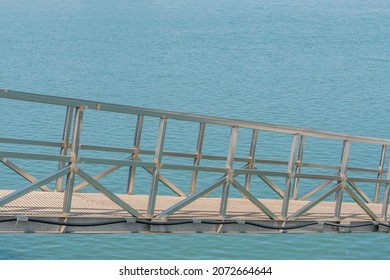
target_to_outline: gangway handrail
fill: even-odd
[[[237,126],[242,128],[257,129],[267,131],[304,135],[339,140],[346,140],[373,144],[390,145],[390,139],[383,139],[371,137],[360,136],[317,130],[313,129],[271,124],[261,122],[257,122],[210,116],[154,109],[140,107],[87,100],[65,97],[61,97],[32,93],[23,92],[4,89],[0,89],[0,98],[42,103],[56,105],[78,107],[84,107],[89,109],[96,110],[154,117],[163,117],[178,120],[228,126]]]

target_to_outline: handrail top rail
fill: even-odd
[[[312,129],[281,125],[276,125],[267,123],[241,120],[219,117],[163,110],[147,108],[103,102],[65,97],[61,97],[41,94],[23,92],[4,89],[0,89],[0,98],[17,100],[64,106],[79,107],[84,107],[89,109],[127,114],[140,115],[152,117],[168,118],[177,120],[227,126],[235,126],[245,128],[276,132],[309,136],[338,140],[344,140],[371,144],[390,145],[390,139],[384,139],[330,132]]]

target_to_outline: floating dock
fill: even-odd
[[[348,135],[293,127],[182,113],[92,101],[5,90],[0,90],[1,106],[7,106],[7,102],[28,104],[25,108],[56,106],[56,110],[63,110],[64,116],[60,124],[62,137],[56,141],[41,140],[44,135],[39,134],[33,139],[8,137],[2,134],[0,138],[0,161],[5,169],[25,179],[25,183],[15,187],[12,181],[0,186],[0,233],[279,233],[302,232],[389,232],[389,218],[390,170],[387,161],[387,150],[390,140]],[[134,143],[129,147],[113,147],[102,141],[101,145],[91,145],[82,141],[83,125],[87,125],[85,116],[91,111],[130,116],[133,120],[132,138],[127,141]],[[335,165],[304,161],[305,148],[328,140],[340,146],[339,163]],[[285,160],[274,159],[263,152],[260,156],[256,152],[263,144],[262,134],[272,135],[273,139],[290,137]],[[166,150],[167,128],[168,122],[186,133],[175,133],[175,137],[195,138],[193,151]],[[207,139],[206,134],[221,130],[229,133],[223,136],[227,144],[225,154],[205,153],[204,146]],[[364,166],[350,166],[350,153],[364,151],[366,145],[378,150],[377,166],[368,168],[364,156],[360,159]],[[156,122],[156,137],[142,137],[146,123]],[[125,171],[126,177],[118,176],[118,182],[108,184],[103,179],[119,170]],[[187,174],[189,185],[181,186],[174,183],[175,174]],[[137,183],[136,178],[140,170],[151,176],[147,185],[144,178]],[[247,156],[237,155],[238,145],[241,149],[244,143],[247,149]],[[42,174],[43,163],[48,165],[46,175],[38,178],[32,174]],[[240,144],[238,134],[249,135],[247,142]],[[7,115],[1,115],[2,125],[6,126]],[[155,149],[143,149],[141,143],[147,141],[146,145]],[[96,152],[96,156],[85,156],[86,152]],[[103,167],[99,172],[91,171],[97,167]],[[197,126],[196,133],[192,133],[193,125]],[[42,152],[35,152],[40,149],[47,149]],[[37,161],[41,164],[30,164]]]

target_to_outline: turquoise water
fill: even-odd
[[[180,259],[186,260],[209,259],[295,259],[303,260],[318,259],[388,259],[388,244],[389,239],[386,234],[355,234],[262,234],[258,235],[236,234],[212,235],[208,234],[158,235],[151,234],[145,235],[81,235],[77,234],[69,235],[9,235],[1,236],[0,259],[119,259],[140,259],[144,260],[153,259],[167,259],[171,260]]]
[[[390,103],[390,5],[388,1],[244,1],[125,1],[82,0],[54,1],[45,0],[27,1],[0,0],[0,87],[18,90],[89,99],[133,105],[289,125],[383,138],[390,138],[388,107]],[[203,235],[0,235],[0,258],[5,259],[350,259],[388,259],[390,236],[385,234],[361,234]],[[58,139],[59,131],[55,131],[51,116],[62,116],[64,112],[50,111],[44,116],[45,125],[36,122],[19,132],[12,129],[15,118],[28,120],[41,114],[37,110],[26,116],[15,110],[17,104],[0,100],[2,115],[8,118],[0,123],[0,137],[33,135],[38,131],[47,135],[49,139]],[[312,153],[313,160],[327,156],[325,147]],[[112,119],[106,119],[106,129],[120,129]],[[359,167],[364,164],[358,154],[351,158]],[[380,151],[375,151],[378,155],[366,163],[377,163]],[[97,132],[92,128],[88,138],[93,140]],[[209,150],[218,150],[220,146],[209,146]],[[1,177],[0,182],[8,181],[6,177]]]

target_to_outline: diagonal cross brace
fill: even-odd
[[[353,182],[347,179],[347,183],[362,197],[360,198],[363,198],[365,202],[370,203],[372,202],[368,196]]]
[[[323,201],[329,196],[337,191],[341,188],[342,188],[342,183],[338,183],[329,190],[317,198],[317,199],[310,202],[299,210],[293,214],[288,217],[288,219],[293,219],[302,215],[318,204]]]
[[[276,185],[267,177],[264,175],[257,175],[260,179],[266,183],[272,190],[282,198],[284,197],[284,192]],[[255,167],[253,168],[257,170]]]
[[[54,173],[43,179],[39,180],[36,181],[28,185],[22,189],[20,190],[15,191],[12,193],[0,199],[0,207],[21,197],[32,191],[61,177],[67,174],[71,171],[71,168],[68,166]]]
[[[378,221],[379,221],[379,219],[371,210],[349,187],[345,186],[344,185],[344,189],[355,202],[370,216],[373,220]]]
[[[97,180],[110,174],[115,171],[119,169],[124,166],[115,165],[99,173],[92,177],[95,180]],[[85,180],[85,181],[79,184],[74,187],[74,191],[77,191],[83,188],[89,184],[89,182]]]
[[[86,173],[80,169],[77,169],[76,173],[81,177],[86,180],[96,189],[102,193],[108,198],[122,208],[131,214],[136,217],[140,217],[142,216],[140,213],[130,206],[116,195],[110,191],[100,183],[94,179]]]
[[[161,175],[159,177],[159,181],[161,182],[169,188],[180,197],[184,197],[187,195],[182,191],[170,181],[166,178]],[[115,165],[99,173],[92,177],[93,179],[97,180],[110,174],[115,171],[119,169],[124,166]],[[85,180],[85,181],[79,184],[74,187],[74,191],[77,191],[83,188],[89,184],[89,182]],[[153,173],[153,172],[152,168],[144,167],[145,170],[151,174]],[[126,158],[126,160],[130,160],[134,158],[134,154],[131,156]],[[139,162],[140,161],[142,159],[138,158]]]
[[[189,196],[163,211],[159,214],[156,216],[159,218],[165,218],[172,214],[188,205],[203,196],[209,193],[214,190],[221,185],[225,183],[227,179],[227,175],[225,175],[219,179],[213,184]]]
[[[5,158],[0,158],[0,162],[1,162],[6,166],[24,178],[30,182],[35,182],[37,179],[30,174],[26,171],[18,166],[12,162]],[[45,185],[44,185],[39,188],[44,191],[51,191],[51,189]]]
[[[186,197],[186,194],[177,187],[170,181],[163,176],[159,174],[159,176],[158,180],[161,182],[175,193],[179,196],[182,197]],[[153,175],[153,168],[143,167],[146,171]]]
[[[256,206],[262,211],[270,218],[274,220],[278,220],[278,217],[268,208],[262,203],[252,194],[238,182],[234,179],[233,178],[232,185],[246,197]]]
[[[305,200],[309,197],[313,195],[328,185],[335,180],[328,180],[326,181],[325,181],[309,192],[298,199],[299,200]]]

